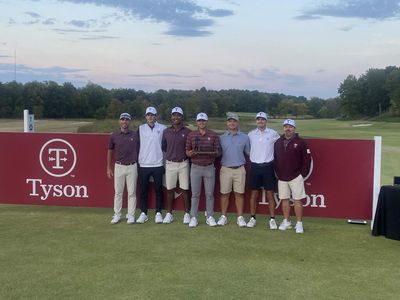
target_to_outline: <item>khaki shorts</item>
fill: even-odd
[[[227,194],[231,192],[233,190],[234,192],[243,194],[245,191],[246,171],[244,166],[242,166],[236,169],[229,168],[227,167],[221,166],[220,173],[220,192],[223,194]]]
[[[299,176],[290,181],[284,181],[278,180],[278,188],[279,198],[282,199],[288,199],[292,198],[294,200],[301,200],[306,197],[304,185],[304,179],[301,174]]]
[[[189,164],[188,160],[186,160],[182,162],[176,162],[168,161],[167,159],[166,164],[166,174],[165,172],[166,186],[167,190],[171,190],[177,187],[177,183],[179,179],[179,187],[184,190],[189,190]]]

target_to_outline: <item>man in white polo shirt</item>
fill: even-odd
[[[257,128],[250,132],[249,131],[250,147],[250,159],[251,163],[250,180],[251,191],[250,202],[250,209],[251,217],[246,226],[251,228],[256,226],[256,206],[259,194],[259,190],[262,188],[266,191],[267,199],[269,203],[269,210],[270,214],[269,227],[271,229],[277,229],[277,225],[275,219],[275,208],[274,193],[276,189],[276,180],[273,166],[274,154],[274,144],[280,136],[276,131],[270,128],[267,128],[267,114],[264,112],[260,112],[256,114],[256,120]]]
[[[139,163],[139,173],[140,195],[141,213],[136,223],[145,223],[148,219],[148,188],[149,178],[153,176],[156,196],[156,208],[155,223],[163,223],[162,213],[161,215],[163,200],[163,181],[164,167],[162,147],[162,136],[166,126],[157,122],[157,110],[153,107],[147,107],[145,116],[146,120],[146,123],[139,126],[140,145],[138,161]]]

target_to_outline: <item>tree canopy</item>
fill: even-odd
[[[360,117],[373,117],[389,111],[395,115],[400,115],[399,109],[400,103],[400,69],[394,66],[390,66],[383,69],[370,69],[364,74],[357,78],[353,75],[349,75],[340,85],[339,90],[338,88],[342,113],[351,118]]]
[[[176,106],[182,107],[185,112],[185,117],[192,118],[199,112],[205,112],[210,116],[225,116],[227,111],[252,112],[265,111],[271,117],[299,117],[330,118],[345,117],[352,118],[377,116],[389,112],[396,116],[400,116],[400,69],[394,66],[390,66],[383,69],[370,69],[359,77],[348,75],[340,85],[338,89],[339,97],[330,99],[323,99],[316,97],[308,99],[302,96],[294,96],[276,93],[234,89],[224,90],[208,90],[204,87],[196,90],[160,90],[152,92],[124,88],[108,89],[90,82],[86,86],[78,88],[70,83],[59,84],[53,81],[41,82],[34,81],[23,84],[15,82],[0,83],[0,118],[14,118],[22,116],[22,111],[26,109],[35,114],[36,118],[117,118],[122,111],[130,112],[135,118],[141,118],[147,106],[152,105],[156,107],[161,117],[168,116],[171,109]]]
[[[140,90],[122,88],[109,90],[91,82],[82,88],[76,88],[70,82],[60,85],[55,82],[39,82],[35,81],[23,84],[14,82],[0,83],[0,117],[5,118],[21,117],[23,109],[28,109],[38,118],[117,118],[122,111],[130,112],[134,117],[142,117],[146,106],[154,105],[161,116],[167,116],[173,107],[179,106],[184,109],[186,117],[193,117],[199,112],[205,112],[210,116],[224,116],[229,111],[251,112],[266,111],[271,117],[284,116],[302,116],[309,115],[313,117],[335,117],[338,106],[338,99],[325,100],[318,98],[313,98],[309,101],[304,97],[299,97],[281,94],[236,89],[215,91],[204,88],[196,90],[160,90],[148,93]]]

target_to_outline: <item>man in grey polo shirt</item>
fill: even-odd
[[[217,223],[218,225],[223,226],[227,224],[227,219],[226,215],[229,204],[230,195],[233,189],[237,213],[237,223],[239,227],[246,227],[246,223],[243,217],[243,207],[246,176],[246,172],[245,167],[246,159],[245,155],[250,155],[250,144],[248,135],[242,133],[239,129],[239,117],[233,113],[227,113],[227,129],[229,130],[220,137],[220,141],[222,153],[220,176],[221,208],[221,215]]]
[[[119,120],[120,130],[111,134],[109,141],[107,156],[107,175],[110,179],[114,176],[114,188],[115,192],[114,199],[114,215],[111,221],[111,224],[116,224],[120,221],[122,205],[122,199],[125,183],[126,183],[128,195],[128,211],[126,216],[127,224],[131,224],[135,223],[136,196],[137,176],[137,165],[139,141],[138,133],[129,129],[131,118],[130,113],[121,113]],[[111,163],[112,163],[113,154],[114,154],[116,161],[113,169]]]

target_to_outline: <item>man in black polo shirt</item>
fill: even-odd
[[[165,153],[166,163],[166,177],[167,197],[167,201],[166,205],[167,213],[163,220],[164,225],[173,222],[172,209],[175,190],[178,182],[182,194],[185,213],[183,220],[183,224],[189,224],[190,220],[188,192],[189,188],[189,163],[188,158],[186,155],[186,139],[191,130],[183,125],[183,110],[179,107],[174,107],[171,112],[171,118],[172,126],[167,128],[163,131],[162,144],[162,149]]]
[[[131,224],[135,223],[136,196],[137,178],[137,165],[139,141],[138,133],[129,129],[131,118],[130,113],[121,113],[119,120],[120,130],[112,133],[109,140],[107,156],[107,175],[110,179],[114,176],[114,188],[115,192],[114,199],[114,215],[111,221],[111,224],[115,224],[119,223],[121,217],[122,199],[125,183],[126,181],[128,196],[128,211],[126,216],[127,224]],[[113,153],[115,159],[114,172],[112,168],[112,163]]]

